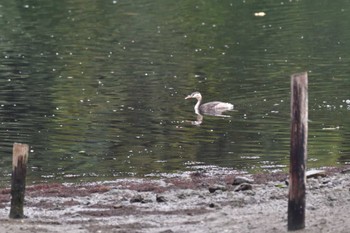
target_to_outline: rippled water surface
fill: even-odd
[[[33,182],[108,179],[116,177],[156,175],[199,169],[227,169],[254,172],[286,170],[289,159],[290,95],[290,74],[308,70],[309,78],[309,136],[308,167],[331,166],[350,163],[350,81],[349,75],[350,53],[350,2],[344,1],[192,1],[161,0],[157,1],[72,1],[21,1],[5,0],[0,3],[0,175],[8,183],[11,172],[11,151],[14,142],[28,143],[30,147],[28,179]],[[201,91],[205,101],[218,100],[234,103],[235,111],[226,113],[231,117],[204,116],[200,125],[192,125],[198,119],[193,109],[196,100],[184,100],[185,96],[194,91]]]

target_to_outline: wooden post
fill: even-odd
[[[12,173],[11,194],[12,198],[11,199],[11,207],[9,217],[15,219],[24,218],[23,210],[26,181],[26,176],[27,166],[29,147],[27,144],[14,143],[13,148],[13,162]]]
[[[305,175],[307,152],[308,124],[308,81],[307,72],[294,74],[291,77],[291,141],[290,158],[289,181],[288,219],[288,230],[291,231],[297,230],[305,228],[305,193],[306,179]]]

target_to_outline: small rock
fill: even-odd
[[[326,184],[332,181],[330,180],[332,179],[326,178],[322,178],[324,179],[320,179],[320,181],[322,184]]]
[[[306,174],[306,178],[310,178],[325,177],[326,175],[325,170],[309,170],[311,171],[307,171]]]
[[[350,173],[350,168],[346,168],[347,169],[344,169],[340,172],[344,174]]]
[[[244,183],[251,184],[255,181],[254,180],[246,177],[238,176],[236,178],[235,176],[233,183],[231,184],[236,185],[238,185]]]
[[[215,208],[217,205],[213,203],[210,203],[209,206],[211,208]]]
[[[247,183],[243,183],[239,185],[234,189],[235,192],[248,190],[252,190],[252,185]]]
[[[173,233],[173,231],[169,229],[164,231],[158,232],[161,233]]]
[[[335,187],[334,186],[334,183],[331,181],[327,183],[326,186],[326,187],[331,188]]]
[[[167,201],[165,197],[161,195],[156,195],[156,201],[160,203],[166,202]]]
[[[318,210],[316,209],[318,208],[313,205],[307,205],[306,208],[308,210],[314,210],[312,211],[316,210]]]
[[[332,194],[331,194],[326,198],[330,201],[335,201],[338,199]]]
[[[144,197],[143,197],[139,194],[138,194],[134,196],[130,199],[130,203],[143,202],[144,201]]]
[[[218,190],[224,191],[228,191],[227,190],[226,186],[220,185],[214,185],[209,187],[209,192],[212,193],[213,193]]]
[[[113,205],[114,210],[115,209],[118,209],[123,207],[123,205],[119,204],[115,204],[117,205]]]
[[[146,199],[145,199],[140,202],[142,203],[152,203],[153,202],[152,199],[148,199],[150,198]]]

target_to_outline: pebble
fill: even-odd
[[[331,182],[331,179],[329,178],[325,178],[318,180],[321,182],[319,183],[326,184],[328,183]]]
[[[246,177],[238,176],[236,178],[235,176],[233,183],[231,184],[236,185],[238,185],[244,183],[251,184],[255,181],[254,180]]]
[[[317,210],[318,208],[313,205],[308,205],[307,203],[306,208],[308,210]]]
[[[210,203],[209,206],[209,208],[213,208],[218,207],[218,205],[214,203]]]
[[[252,185],[247,183],[243,183],[239,185],[234,189],[235,192],[248,190],[252,190]]]
[[[157,193],[156,197],[156,201],[159,203],[163,203],[167,201],[165,197],[161,195],[158,195]]]
[[[345,168],[347,169],[344,169],[340,172],[343,174],[350,173],[350,168]]]
[[[329,194],[328,196],[328,200],[331,201],[336,201],[337,199],[333,194]]]
[[[310,171],[306,171],[306,178],[310,178],[325,177],[326,175],[326,174],[325,170],[308,170]]]
[[[144,201],[144,197],[143,197],[139,194],[138,194],[134,196],[130,199],[130,203],[143,202]]]
[[[228,191],[227,190],[226,186],[220,185],[214,185],[209,187],[209,192],[212,193],[213,193],[218,190],[224,191]]]
[[[158,233],[173,233],[175,232],[170,229],[165,230]]]

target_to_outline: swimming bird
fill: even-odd
[[[186,99],[193,98],[197,99],[197,102],[194,108],[196,114],[202,114],[218,116],[225,116],[221,114],[225,111],[232,110],[233,110],[234,106],[233,104],[229,103],[222,102],[218,101],[209,102],[207,103],[201,104],[202,99],[202,95],[197,91],[196,91],[184,98]]]

